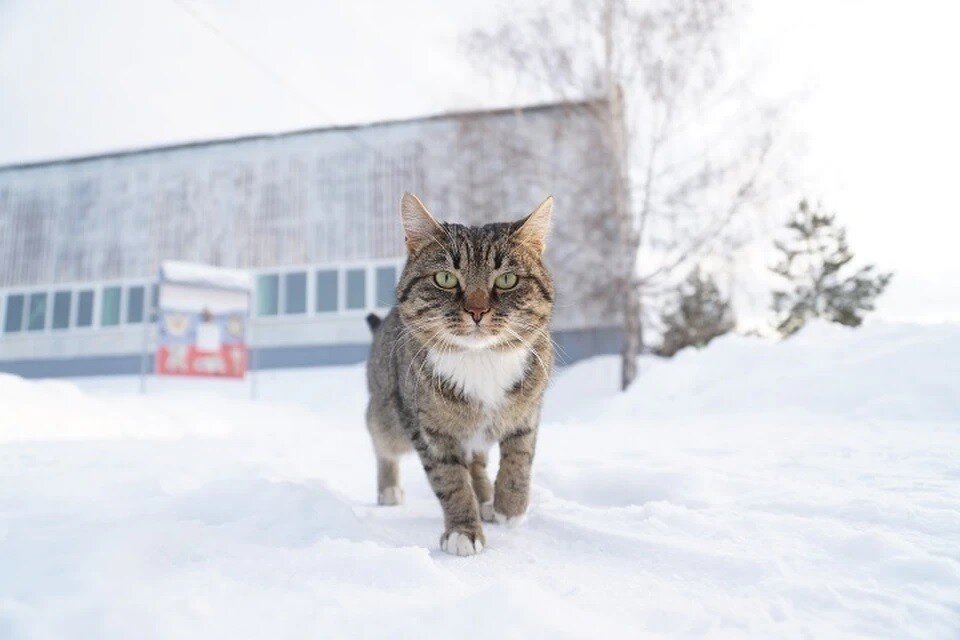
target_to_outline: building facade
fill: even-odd
[[[472,223],[518,219],[551,192],[558,199],[554,233],[547,257],[558,283],[554,330],[562,362],[618,349],[617,323],[597,301],[593,273],[598,267],[598,256],[610,255],[595,222],[611,198],[594,101],[446,115],[392,122],[213,141],[0,168],[0,370],[32,377],[132,373],[139,371],[141,353],[152,351],[156,333],[152,320],[159,263],[172,259],[250,270],[256,282],[252,339],[259,368],[350,363],[365,359],[370,337],[362,317],[371,311],[385,313],[393,303],[395,284],[405,256],[397,208],[403,191],[415,192],[442,219]]]

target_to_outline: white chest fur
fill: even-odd
[[[436,373],[445,379],[467,398],[474,400],[487,408],[496,409],[503,403],[507,393],[524,375],[530,356],[529,351],[521,349],[502,351],[497,351],[490,349],[480,349],[449,353],[429,352],[428,358]]]

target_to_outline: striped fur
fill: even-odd
[[[553,354],[548,328],[553,302],[553,283],[541,260],[553,202],[550,198],[522,221],[473,227],[437,222],[414,196],[405,195],[401,207],[409,255],[397,287],[397,305],[376,328],[368,369],[370,397],[366,418],[377,458],[379,504],[398,504],[404,497],[400,487],[398,460],[405,453],[416,450],[446,519],[440,547],[459,556],[477,553],[485,544],[480,519],[517,522],[528,506],[531,469],[542,398],[551,371]],[[492,485],[486,474],[487,448],[499,442],[502,463]],[[434,280],[437,271],[448,271],[457,277],[457,287],[444,289]],[[517,275],[517,285],[506,290],[495,287],[496,277],[506,272]],[[465,308],[489,308],[478,321]]]

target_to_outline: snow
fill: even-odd
[[[251,291],[253,287],[253,280],[251,275],[248,271],[180,261],[168,260],[161,263],[161,276],[164,280],[180,284],[196,285]]]
[[[247,385],[220,381],[150,380],[148,396],[137,395],[135,378],[35,382],[0,376],[0,638],[411,637],[790,637],[951,638],[960,628],[960,326],[874,325],[856,331],[817,323],[783,344],[742,337],[721,338],[702,351],[684,351],[671,361],[643,361],[640,382],[626,395],[615,392],[616,360],[602,357],[561,370],[548,394],[536,460],[532,505],[523,524],[515,528],[486,522],[487,543],[481,554],[463,559],[440,552],[441,514],[415,459],[405,459],[402,470],[406,501],[402,506],[376,507],[373,459],[361,417],[366,396],[362,366],[261,373],[258,401],[250,401]]]

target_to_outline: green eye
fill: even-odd
[[[495,280],[495,286],[500,289],[510,289],[517,285],[518,277],[513,273],[502,273]]]
[[[440,271],[434,274],[434,279],[437,285],[445,289],[450,289],[455,287],[458,283],[457,277],[452,273],[448,271]]]

